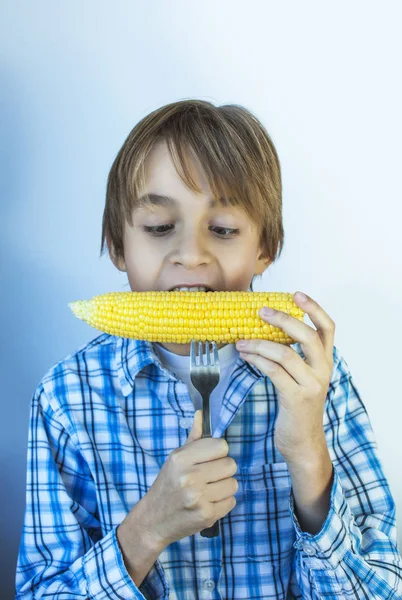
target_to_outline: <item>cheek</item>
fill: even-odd
[[[229,251],[222,260],[226,272],[230,272],[231,280],[239,285],[241,290],[248,285],[254,274],[255,258],[250,256],[244,252],[234,253]]]
[[[149,245],[145,245],[139,238],[136,243],[129,243],[125,248],[125,260],[129,282],[132,288],[137,288],[143,285],[148,290],[150,281],[154,280],[160,270],[163,259],[157,249]]]
[[[132,268],[138,267],[141,268],[142,264],[149,261],[149,258],[156,253],[155,247],[150,244],[148,238],[140,231],[136,230],[130,231],[124,236],[124,246],[126,262]]]

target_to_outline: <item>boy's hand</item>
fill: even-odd
[[[236,504],[234,496],[238,489],[238,482],[233,476],[237,470],[237,465],[233,458],[227,456],[229,449],[227,442],[221,438],[202,438],[202,411],[198,410],[195,414],[192,429],[184,446],[176,449],[169,455],[152,486],[142,500],[146,505],[149,529],[153,532],[156,544],[162,549],[171,543],[182,538],[199,532],[203,529],[209,527],[233,509]]]
[[[236,347],[243,358],[257,367],[271,379],[278,392],[280,406],[275,431],[275,442],[278,449],[288,463],[309,460],[327,447],[323,427],[323,412],[333,366],[333,352],[335,324],[326,312],[312,299],[308,297],[303,302],[296,293],[294,300],[309,316],[318,330],[281,311],[276,311],[270,316],[265,316],[260,310],[260,316],[269,323],[280,328],[301,344],[306,359],[305,361],[289,346],[276,342],[260,339],[242,340],[236,343]]]

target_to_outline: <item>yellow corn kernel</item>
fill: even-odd
[[[281,329],[270,324],[259,317],[259,310],[265,306],[274,308],[303,321],[305,312],[294,303],[292,293],[276,292],[221,291],[215,292],[181,291],[151,291],[149,292],[113,292],[95,296],[90,300],[77,301],[69,303],[69,307],[76,316],[100,331],[121,337],[154,342],[188,343],[192,340],[222,342],[235,344],[239,339],[262,339],[271,340],[284,344],[292,344],[296,341]]]

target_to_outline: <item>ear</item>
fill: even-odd
[[[262,275],[264,272],[269,266],[273,261],[266,254],[262,253],[261,252],[257,259],[254,271],[254,275]]]
[[[117,256],[113,244],[109,235],[106,235],[107,243],[108,250],[110,258],[115,267],[119,270],[123,272],[127,272],[127,270],[124,259],[123,257]]]

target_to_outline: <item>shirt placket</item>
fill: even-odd
[[[222,569],[222,538],[220,534],[213,538],[207,538],[198,533],[194,535],[195,560],[198,595],[200,600],[222,600],[222,596],[220,592],[219,585]]]

